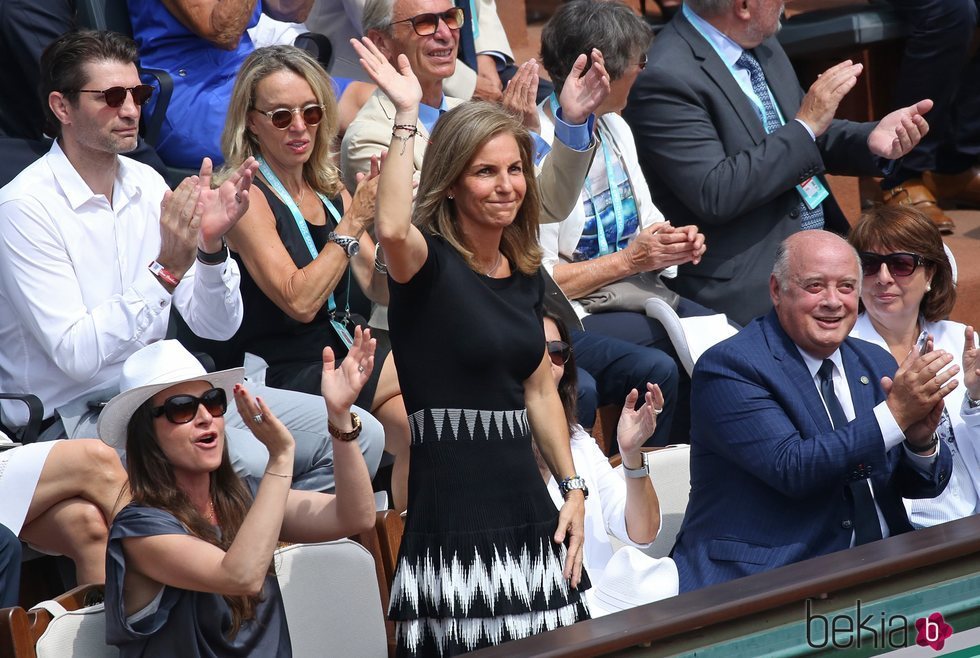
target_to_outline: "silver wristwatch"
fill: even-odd
[[[339,234],[332,231],[327,236],[328,241],[335,243],[343,248],[348,258],[351,258],[357,255],[360,247],[358,239],[353,237]]]
[[[584,493],[584,498],[588,499],[589,491],[584,479],[580,476],[574,475],[558,482],[559,490],[563,498],[567,498],[568,493],[573,490],[580,490]]]
[[[629,478],[635,478],[639,479],[649,477],[650,471],[646,453],[641,453],[641,460],[642,464],[641,467],[633,469],[626,466],[625,459],[622,463],[625,476]]]

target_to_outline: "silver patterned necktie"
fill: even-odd
[[[752,89],[761,102],[764,116],[763,121],[767,134],[772,132],[782,124],[768,88],[762,68],[758,61],[751,52],[744,50],[735,65],[749,72]],[[819,205],[812,210],[801,200],[801,226],[803,230],[824,228],[824,217],[822,209]]]

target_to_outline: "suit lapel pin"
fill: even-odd
[[[860,383],[864,385],[870,384],[869,383],[869,379],[867,376],[863,375],[859,378]]]

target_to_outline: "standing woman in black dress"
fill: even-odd
[[[432,134],[412,212],[413,148],[421,89],[405,55],[399,55],[397,72],[369,39],[355,45],[365,69],[396,106],[392,139],[379,184],[376,230],[388,266],[390,297],[389,322],[392,347],[411,429],[408,511],[388,615],[396,622],[398,656],[454,655],[568,625],[589,616],[581,592],[589,585],[581,569],[585,483],[575,475],[562,408],[550,371],[541,322],[543,289],[537,233],[539,207],[530,135],[513,116],[488,103],[466,103],[442,115]],[[536,468],[531,446],[532,435],[556,479],[563,484],[565,503],[557,516]],[[579,83],[601,92],[609,86],[600,59]]]

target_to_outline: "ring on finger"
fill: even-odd
[[[259,413],[254,415],[253,416],[252,418],[255,423],[261,423],[264,421],[264,417],[262,413]]]
[[[659,415],[663,412],[663,408],[657,409],[658,408],[654,408],[653,411],[654,415]]]
[[[362,365],[358,365],[358,372],[360,373],[364,373],[365,371],[365,367]]]

